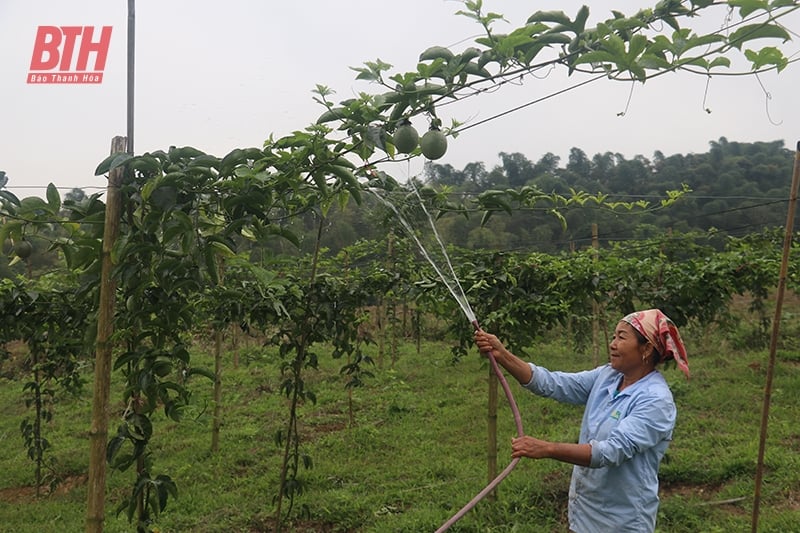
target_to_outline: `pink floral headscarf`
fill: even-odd
[[[674,359],[678,366],[688,379],[690,375],[686,350],[676,326],[663,312],[657,309],[647,309],[649,310],[638,311],[625,316],[622,320],[632,326],[650,342],[661,355],[664,360]]]

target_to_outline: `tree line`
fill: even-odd
[[[597,224],[599,242],[605,246],[617,241],[653,238],[670,231],[682,233],[711,231],[719,235],[737,237],[784,225],[794,154],[780,141],[742,143],[721,138],[710,142],[706,153],[675,154],[667,156],[657,149],[651,159],[638,155],[631,159],[609,151],[589,157],[582,149],[573,146],[565,166],[557,155],[548,152],[535,161],[520,153],[499,152],[499,163],[489,170],[484,162],[467,163],[461,171],[446,163],[427,162],[422,176],[412,178],[417,185],[448,200],[438,204],[436,226],[444,242],[467,249],[536,251],[551,253],[590,246],[593,224]],[[447,208],[491,191],[511,190],[530,186],[544,193],[570,196],[580,191],[607,196],[611,200],[649,205],[635,213],[616,211],[590,203],[561,208],[563,219],[552,216],[548,208],[521,208],[497,214],[483,225],[478,208]],[[357,241],[383,239],[388,234],[405,232],[394,213],[377,198],[366,195],[361,205],[333,206],[325,216],[322,245],[331,256]],[[285,223],[299,235],[297,246],[283,239],[264,244],[243,241],[242,245],[251,246],[254,259],[286,254],[295,255],[310,251],[315,240],[320,212],[312,210]],[[47,252],[48,228],[32,239],[35,245],[29,267],[45,272],[54,266],[55,257]],[[0,276],[21,273],[22,263],[9,267],[9,254],[0,255]],[[65,194],[66,203],[80,203],[88,198],[80,188]],[[659,204],[668,192],[687,190],[666,209]],[[414,197],[399,197],[391,200],[399,205],[417,202]],[[51,236],[59,230],[54,225],[49,229]],[[415,219],[415,227],[426,223]]]
[[[460,170],[447,163],[427,162],[422,176],[412,178],[417,188],[441,198],[436,207],[436,226],[444,242],[468,249],[487,249],[501,251],[533,251],[553,253],[591,246],[593,224],[597,224],[599,244],[606,246],[619,241],[653,238],[671,231],[680,233],[713,232],[719,236],[719,250],[726,236],[738,237],[785,225],[794,154],[781,140],[749,143],[729,141],[723,137],[710,142],[708,152],[666,155],[657,149],[650,159],[640,155],[628,160],[621,154],[608,151],[589,157],[581,148],[573,147],[564,166],[555,154],[547,153],[535,161],[520,153],[499,152],[499,163],[489,169],[484,161],[468,163]],[[330,210],[322,243],[333,254],[358,239],[380,239],[389,231],[405,232],[394,213],[379,201],[367,195],[363,205]],[[524,187],[534,188],[546,196],[550,194],[571,197],[582,192],[602,196],[606,201],[640,205],[635,213],[625,210],[614,210],[594,202],[577,203],[570,206],[516,206],[509,211],[501,209],[484,223],[481,206],[468,206],[469,201],[496,191],[518,190]],[[300,241],[313,242],[314,215],[310,214],[296,224],[307,237]],[[411,194],[391,200],[401,206],[417,203]],[[666,207],[660,202],[676,191],[683,192],[677,200]],[[414,227],[424,228],[426,221],[414,221]],[[552,216],[555,207],[560,216]]]

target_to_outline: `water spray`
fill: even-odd
[[[430,264],[456,301],[476,332],[482,330],[467,299],[466,294],[456,275],[442,240],[435,225],[432,217],[426,208],[422,198],[412,180],[409,180],[417,198],[429,222],[448,267],[448,272],[452,279],[448,279],[433,259],[415,234],[413,228],[392,203],[371,188],[367,189],[392,211],[405,229],[417,245],[421,253]],[[519,462],[521,458],[513,458],[503,471],[498,475],[483,489],[435,532],[441,533],[447,530],[460,519],[488,494],[492,492],[501,481],[506,478]],[[493,371],[501,385],[511,408],[515,423],[518,437],[522,437],[524,433],[521,421],[521,416],[509,385],[502,372],[494,356],[490,351],[486,355],[490,362]]]

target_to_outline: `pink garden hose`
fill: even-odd
[[[446,531],[455,523],[459,520],[498,485],[516,466],[521,458],[514,458],[505,469],[471,500],[438,529],[437,528],[436,533],[440,533]],[[521,438],[524,434],[519,411],[507,381],[504,376],[491,352],[487,354],[493,370],[501,385],[507,398],[512,411],[517,431],[517,436]],[[476,330],[481,330],[477,320],[473,320],[472,324]]]

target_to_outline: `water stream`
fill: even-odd
[[[478,322],[455,272],[448,254],[431,215],[425,206],[423,199],[412,179],[408,179],[415,195],[427,219],[441,251],[442,257],[447,266],[447,275],[441,270],[415,232],[413,227],[394,204],[377,191],[371,188],[366,189],[377,198],[393,212],[410,237],[414,240],[423,256],[431,265],[452,296],[457,302],[467,319],[475,328],[479,328]],[[520,459],[515,457],[503,471],[492,480],[489,484],[439,528],[435,533],[443,533],[459,520],[498,485],[516,466]],[[517,433],[520,437],[524,434],[519,411],[508,384],[491,352],[488,357],[493,370],[499,381],[509,402],[515,421]]]
[[[431,265],[452,296],[456,301],[470,323],[475,322],[476,318],[463,289],[455,273],[448,254],[431,216],[425,207],[421,197],[415,187],[414,189],[416,194],[433,230],[434,235],[441,249],[443,258],[448,267],[449,277],[440,269],[416,234],[413,227],[392,202],[373,189],[366,189],[370,192],[393,212],[410,237],[414,240],[423,256]]]

